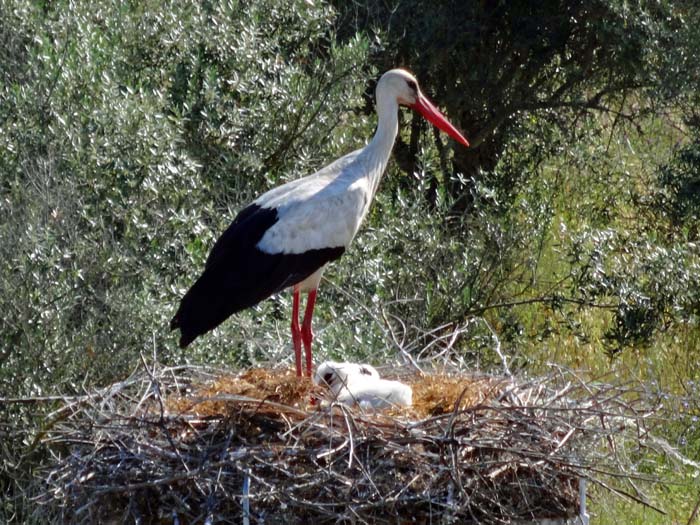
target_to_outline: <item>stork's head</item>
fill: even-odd
[[[376,369],[370,365],[345,362],[339,362],[327,361],[318,365],[314,378],[314,383],[330,388],[336,394],[344,387],[355,380],[374,378],[379,380],[379,375]]]
[[[393,69],[383,74],[377,85],[377,97],[382,92],[394,97],[398,104],[407,106],[420,113],[431,123],[449,135],[458,142],[468,147],[470,143],[422,93],[415,77],[407,71],[402,69]]]

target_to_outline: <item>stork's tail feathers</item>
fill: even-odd
[[[178,313],[171,319],[170,324],[170,331],[175,330],[179,328],[181,330],[181,334],[179,342],[179,347],[182,349],[186,348],[196,337],[196,335],[187,335],[185,329],[181,326],[180,319],[180,312],[178,309]]]
[[[182,349],[186,348],[199,334],[196,335],[184,333],[181,333],[181,336],[179,342],[179,347]]]
[[[232,314],[249,307],[270,295],[271,291],[265,291],[261,294],[245,294],[246,290],[240,287],[234,279],[218,266],[207,268],[182,299],[177,312],[170,322],[170,330],[180,329],[179,347],[185,348],[198,337],[217,327]]]
[[[181,330],[181,334],[179,342],[179,347],[183,349],[187,347],[199,334],[188,333],[181,325],[180,320],[180,311],[174,316],[170,322],[170,331],[175,330],[179,328]]]

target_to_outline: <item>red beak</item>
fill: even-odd
[[[469,142],[423,94],[419,93],[416,102],[409,107],[419,112],[431,123],[449,135],[458,142],[469,148]]]

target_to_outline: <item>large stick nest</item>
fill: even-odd
[[[299,381],[290,371],[258,369],[235,375],[210,369],[180,367],[142,370],[125,381],[79,399],[69,400],[55,414],[44,438],[55,457],[43,475],[44,489],[41,504],[61,523],[242,523],[363,522],[380,523],[415,522],[506,523],[572,516],[578,512],[578,485],[581,478],[604,485],[608,475],[622,475],[621,449],[639,445],[646,435],[645,421],[652,411],[642,395],[627,387],[584,382],[571,372],[557,370],[547,377],[522,382],[504,378],[438,374],[402,378],[414,387],[413,408],[375,413],[309,401],[322,393],[307,380]]]

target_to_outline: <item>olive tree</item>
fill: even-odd
[[[542,160],[573,141],[586,141],[591,129],[579,126],[582,119],[591,114],[603,114],[620,123],[638,123],[643,115],[677,99],[681,92],[695,89],[699,68],[690,42],[697,48],[697,8],[690,2],[625,1],[617,0],[476,1],[368,0],[361,2],[334,2],[343,13],[343,27],[349,37],[359,27],[376,34],[373,61],[382,69],[401,65],[414,70],[426,89],[436,97],[473,143],[471,149],[455,148],[451,156],[448,145],[436,133],[431,139],[439,151],[443,176],[432,183],[429,199],[434,199],[437,186],[442,184],[457,201],[457,209],[467,209],[473,184],[488,174],[499,173],[492,182],[503,195],[511,195],[534,174]],[[414,118],[409,136],[397,146],[403,169],[412,174],[419,156],[419,134],[426,132],[419,120]],[[519,161],[509,165],[499,164],[508,150],[517,150]],[[463,175],[461,179],[448,176],[455,173]]]

